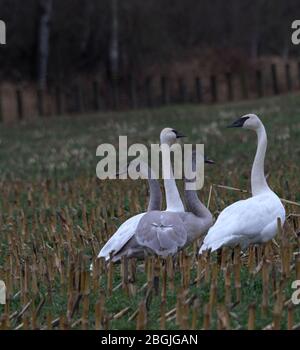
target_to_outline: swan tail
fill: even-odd
[[[200,247],[199,254],[199,255],[206,251],[210,250],[210,252],[213,252],[217,250],[222,247],[222,245],[225,243],[222,241],[215,241],[217,242],[213,242],[209,244],[203,243],[204,244]]]

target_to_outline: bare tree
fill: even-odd
[[[43,90],[50,78],[57,79],[59,70],[67,78],[85,71],[107,73],[115,84],[124,75],[133,75],[142,70],[148,65],[157,65],[174,62],[200,54],[209,48],[225,50],[231,49],[254,59],[259,55],[299,55],[300,45],[291,45],[290,39],[291,33],[290,25],[299,9],[299,0],[222,0],[160,0],[132,0],[128,1],[110,0],[89,0],[83,1],[75,0],[26,0],[26,7],[21,0],[0,0],[1,18],[6,23],[8,45],[5,46],[5,54],[0,55],[0,72],[4,78],[23,79],[36,79]]]
[[[49,47],[50,27],[50,23],[52,15],[52,0],[40,0],[39,4],[40,6],[40,14],[41,12],[39,25],[38,46],[38,80],[39,86],[41,90],[45,89],[47,81],[48,64],[49,54]]]
[[[91,18],[95,10],[94,7],[94,3],[92,0],[88,0],[86,4],[83,9],[83,16],[85,24],[85,26],[83,27],[81,39],[80,46],[81,55],[84,56],[85,55],[88,48],[89,41],[91,34],[92,29],[91,26]]]
[[[109,54],[110,62],[110,66],[111,74],[114,79],[118,77],[119,69],[119,34],[118,7],[118,0],[111,0],[111,10],[112,22],[111,33],[110,50]]]
[[[260,40],[260,15],[259,8],[261,4],[257,2],[251,3],[252,11],[251,16],[252,14],[252,27],[250,39],[250,55],[251,59],[255,61],[257,59],[258,55],[259,46]]]

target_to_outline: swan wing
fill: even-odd
[[[135,233],[137,227],[141,219],[146,213],[140,213],[126,220],[110,238],[103,247],[100,251],[97,258],[104,257],[109,260],[110,253],[114,250],[114,255],[115,254],[122,249],[125,244],[130,240]]]
[[[135,237],[138,243],[142,246],[149,248],[158,255],[163,256],[174,255],[180,248],[184,246],[187,240],[187,232],[180,217],[177,213],[169,212],[162,212],[156,211],[154,212],[150,212],[142,218],[137,228]]]
[[[269,239],[276,234],[277,226],[277,218],[280,217],[283,224],[285,217],[285,211],[283,206],[278,197],[273,193],[268,193],[249,198],[249,199],[239,201],[225,208],[220,214],[215,224],[209,230],[200,249],[200,253],[205,250],[211,249],[213,251],[219,249],[222,245],[227,245],[231,246],[239,244],[243,247],[245,247],[251,243],[267,240],[263,235],[267,235]]]

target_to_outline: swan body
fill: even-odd
[[[113,253],[113,261],[118,261],[123,255],[130,256],[138,254],[141,254],[140,246],[134,237],[135,233],[140,221],[144,215],[154,210],[161,210],[161,194],[159,182],[150,176],[148,181],[150,189],[150,199],[147,212],[140,213],[132,217],[123,223],[112,237],[107,242],[103,247],[98,255],[98,258],[102,257],[109,261],[110,257],[110,254]],[[184,207],[181,200],[176,186],[175,179],[172,178],[164,180],[166,192],[167,210],[172,211],[180,210],[184,211]],[[160,137],[161,143],[165,143],[170,146],[175,143],[177,138],[184,137],[175,130],[170,128],[166,128],[162,130]],[[151,169],[147,168],[150,172]]]
[[[279,198],[269,187],[266,181],[264,173],[264,161],[267,144],[267,136],[263,124],[256,115],[250,114],[242,117],[233,123],[231,127],[243,127],[256,131],[258,138],[258,145],[251,173],[251,181],[252,197],[248,199],[239,201],[234,203],[223,210],[215,223],[209,230],[200,249],[199,253],[208,250],[214,251],[224,246],[234,247],[239,244],[243,250],[251,244],[255,244],[270,241],[276,235],[277,229],[277,219],[280,218],[282,225],[285,220],[285,210]]]
[[[182,219],[176,212],[168,212],[152,211],[145,215],[138,224],[135,237],[137,242],[143,249],[146,248],[146,250],[161,256],[166,256],[176,254],[179,248],[181,248],[186,244],[187,238],[187,232]]]
[[[234,203],[223,210],[220,214],[216,222],[210,230],[205,238],[202,246],[199,253],[201,253],[205,250],[211,249],[212,252],[224,246],[229,246],[233,247],[239,244],[243,250],[251,244],[262,243],[267,241],[273,238],[277,231],[277,218],[280,217],[282,224],[285,219],[285,210],[279,198],[273,193],[264,193],[251,198]]]
[[[155,254],[164,257],[176,254],[180,250],[205,234],[213,222],[212,216],[210,212],[200,201],[195,190],[185,190],[185,196],[188,212],[180,211],[152,211],[145,214],[140,220],[137,226],[135,234],[130,243],[130,246],[126,247],[128,252],[133,256],[137,257],[149,254]],[[193,159],[193,167],[195,162],[195,156]]]
[[[135,237],[136,242],[145,253],[158,255],[164,257],[176,254],[181,249],[187,246],[197,239],[204,235],[212,224],[213,223],[211,214],[201,218],[190,212],[180,212],[154,211],[146,214],[140,221],[137,227]]]

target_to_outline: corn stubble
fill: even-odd
[[[123,258],[119,264],[108,263],[96,257],[99,250],[122,222],[145,208],[146,183],[132,185],[129,180],[110,184],[95,183],[92,179],[80,178],[68,182],[60,183],[52,181],[38,183],[4,182],[0,184],[3,195],[1,212],[0,279],[5,281],[7,289],[7,304],[0,307],[0,329],[7,329],[128,329],[271,329],[300,329],[300,321],[296,314],[296,306],[292,304],[290,286],[292,281],[300,278],[300,234],[300,219],[298,215],[290,215],[283,229],[278,221],[278,233],[274,240],[261,246],[252,246],[242,252],[240,247],[224,248],[217,254],[206,253],[201,256],[197,255],[199,242],[182,251],[175,257],[162,258],[149,256],[142,261]],[[222,196],[211,186],[208,192],[210,208],[217,211],[226,203],[226,192],[222,192]],[[286,203],[287,210],[293,212],[293,203]],[[88,269],[93,262],[93,273]]]

